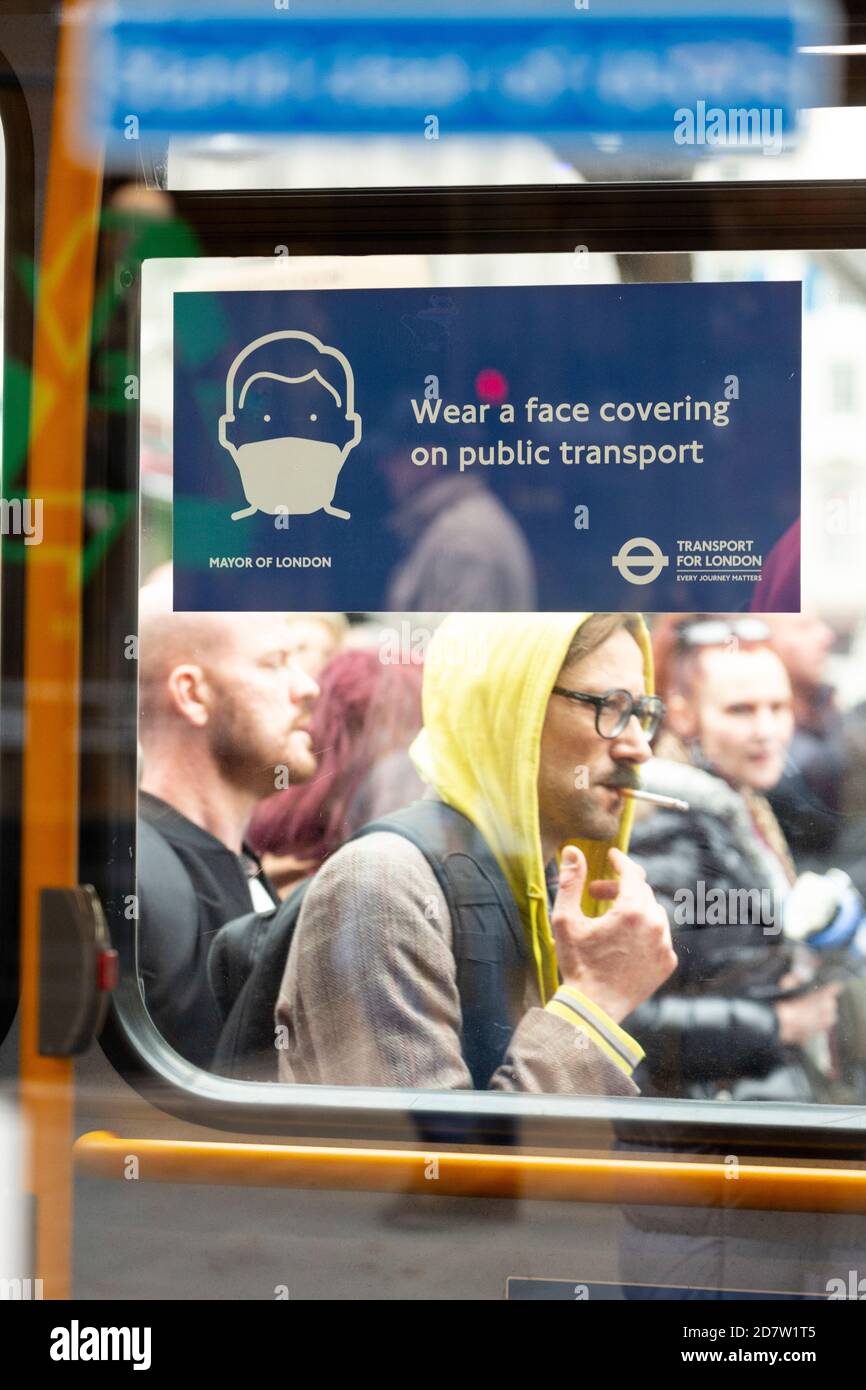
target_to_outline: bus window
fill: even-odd
[[[122,916],[132,924],[122,1008],[128,1010],[128,1031],[162,1074],[191,1079],[180,1058],[219,1078],[219,1093],[229,1097],[237,1080],[268,1082],[268,1114],[275,1115],[274,1105],[308,1096],[310,1083],[320,1079],[330,1100],[338,1082],[355,1081],[365,1096],[369,1087],[394,1085],[407,1093],[425,1089],[419,1072],[406,1071],[407,1057],[396,1057],[392,1071],[362,1058],[363,1048],[346,1025],[348,1054],[316,1074],[320,1062],[309,1060],[317,1045],[310,1037],[299,1040],[296,1001],[307,987],[286,967],[289,945],[302,918],[285,911],[292,894],[307,891],[311,873],[368,819],[390,814],[421,790],[421,774],[431,775],[421,755],[408,753],[419,723],[417,686],[431,651],[436,660],[437,632],[449,630],[434,591],[427,589],[431,612],[420,613],[417,598],[403,608],[387,602],[377,611],[333,613],[322,603],[321,610],[280,614],[280,639],[274,637],[273,613],[217,620],[209,614],[172,613],[172,579],[177,586],[179,518],[172,491],[175,446],[184,431],[195,428],[196,411],[216,423],[226,409],[224,393],[201,393],[178,429],[178,400],[172,389],[179,345],[173,336],[177,302],[184,295],[199,296],[199,334],[185,341],[183,350],[209,352],[210,335],[220,332],[218,321],[210,317],[222,294],[349,289],[372,291],[417,285],[434,295],[465,287],[501,285],[659,284],[672,279],[707,285],[795,282],[802,285],[804,378],[803,413],[803,522],[804,586],[815,614],[815,659],[824,675],[820,685],[838,687],[830,710],[834,729],[845,722],[846,736],[856,739],[857,709],[865,694],[858,683],[862,595],[851,587],[851,547],[857,543],[853,512],[858,462],[854,437],[839,432],[861,395],[853,356],[847,370],[848,389],[841,414],[832,382],[839,369],[839,317],[854,325],[861,310],[857,293],[852,293],[845,252],[698,249],[671,254],[535,253],[382,255],[369,257],[287,255],[275,240],[272,255],[221,259],[211,255],[183,258],[168,254],[144,259],[136,292],[140,374],[140,433],[125,434],[124,447],[133,466],[140,446],[140,617],[127,628],[138,635],[139,723],[138,809],[139,881],[135,884],[118,864],[114,901],[123,905]],[[783,935],[775,917],[742,924],[758,934],[753,977],[736,987],[755,991],[746,1008],[756,1025],[755,1047],[761,1030],[785,1030],[784,1046],[803,1050],[793,1066],[782,1066],[778,1092],[761,1090],[743,1058],[720,1076],[717,1067],[705,1077],[677,1066],[652,1070],[652,1055],[659,1023],[650,1016],[639,1017],[633,1034],[619,1024],[640,1008],[638,1002],[614,1023],[619,1030],[601,1034],[589,1018],[578,1019],[578,1037],[589,1038],[589,1055],[598,1049],[605,1062],[596,1075],[568,1086],[567,1109],[575,1115],[590,1113],[592,1096],[613,1096],[637,1117],[646,1100],[633,1099],[629,1074],[639,1064],[644,1095],[659,1097],[657,1103],[688,1104],[690,1120],[696,1113],[691,1102],[706,1099],[742,1101],[737,1110],[737,1125],[766,1122],[767,1110],[744,1104],[752,1098],[859,1104],[861,1087],[857,1016],[859,989],[854,946],[850,961],[821,956],[808,944],[810,900],[804,895],[801,917],[791,925],[790,959],[770,953]],[[229,714],[233,701],[254,701],[257,684],[245,686],[243,694],[224,688],[226,725],[220,728],[218,744],[233,778],[256,757],[270,770],[271,788],[257,784],[256,801],[263,801],[247,825],[222,823],[222,837],[209,809],[195,775],[214,776],[211,766],[204,775],[173,741],[162,747],[162,722],[183,709],[182,720],[193,724],[202,715],[192,690],[208,663],[229,650],[237,651],[235,669],[211,681],[234,680],[245,661],[264,667],[298,725],[282,729],[295,753],[271,758],[249,746],[254,705],[250,704],[249,728]],[[693,892],[688,910],[707,914],[707,893],[730,892],[736,910],[744,893],[751,909],[756,898],[761,908],[800,867],[814,873],[809,850],[825,855],[824,870],[846,868],[856,889],[856,856],[839,832],[850,824],[842,807],[852,788],[834,787],[835,802],[825,815],[814,801],[798,802],[788,823],[791,836],[800,835],[801,864],[795,864],[781,826],[790,809],[765,810],[766,768],[729,811],[741,826],[755,824],[770,846],[765,859],[744,859],[730,883],[720,874],[714,882],[695,874],[694,888],[659,874],[659,894],[666,892],[671,918],[684,904],[676,897],[680,888]],[[349,691],[372,666],[378,678],[393,677],[395,665],[406,678],[405,688],[391,687],[390,703],[406,703],[402,718],[386,722],[394,742],[385,746],[391,777],[392,802],[376,800],[366,784],[373,769],[332,805],[316,796],[316,769],[322,756],[329,777],[337,771],[326,763],[338,727],[346,716],[348,694],[338,678],[343,671]],[[781,760],[794,743],[794,698],[801,675],[785,666],[785,626],[754,618],[741,643],[736,617],[720,636],[701,626],[702,614],[692,612],[695,646],[688,648],[685,669],[720,647],[722,656],[742,658],[747,669],[734,679],[774,679],[782,691],[769,700],[781,732],[756,762]],[[187,904],[189,920],[199,922],[192,934],[192,950],[167,961],[168,974],[162,980],[149,948],[161,935],[142,880],[142,844],[148,845],[152,863],[161,855],[162,869],[150,874],[173,905]],[[435,1105],[459,1107],[458,1095],[481,1078],[484,1065],[457,1050],[446,1064],[454,1069],[431,1073],[433,1091],[452,1091],[451,1100],[440,1094]],[[523,1087],[512,1083],[520,1068],[510,1062],[512,1081],[495,1081],[492,1094],[481,1099],[511,1113],[519,1094],[521,1125],[532,1115],[531,1091],[558,1091],[550,1072]],[[268,923],[281,921],[283,936],[270,938],[275,951],[259,993],[248,989],[245,1000],[260,1012],[241,1026],[236,1012],[226,1032],[226,1026],[266,941]],[[667,697],[679,714],[661,732],[680,748],[673,764],[695,751],[694,735],[688,732],[688,719],[697,717],[694,709],[684,711],[676,674]],[[529,536],[550,523],[543,493],[524,488],[515,492],[521,525]],[[731,962],[710,952],[689,988],[717,1003],[717,974],[724,978]],[[811,1056],[822,1049],[814,1040],[841,1028],[845,1066],[830,1065]],[[796,974],[807,956],[831,974],[826,981],[819,972],[810,980],[821,993],[812,1014],[802,1002],[806,982]],[[448,909],[449,884],[440,882],[434,876],[421,896],[434,921]],[[651,865],[654,832],[652,816],[636,815],[633,836]],[[235,927],[220,937],[219,906],[212,920],[201,924],[202,903],[217,904],[222,891]],[[724,783],[725,776],[702,767],[696,753],[697,796],[712,793],[712,776]],[[195,222],[198,206],[192,198],[177,197],[174,208],[191,210],[194,235],[209,237],[205,221]],[[202,879],[201,863],[220,848],[232,851],[221,867]],[[274,649],[271,655],[232,645],[239,640],[248,644],[258,629]],[[402,499],[387,495],[387,471],[375,483],[395,515]],[[455,660],[463,669],[459,679],[472,675],[473,651],[464,649]],[[449,371],[449,337],[433,322],[441,341],[440,366]],[[658,615],[649,615],[649,637],[654,641],[666,625]],[[686,926],[719,926],[717,899],[708,921],[682,923]],[[320,979],[318,986],[328,997],[336,997],[337,983]],[[765,1058],[754,1063],[755,1075],[763,1079],[771,1072]],[[218,937],[216,952],[202,953],[200,941]],[[749,712],[733,709],[724,718],[748,722]],[[841,912],[844,882],[831,878]],[[275,653],[279,653],[295,676],[278,671]],[[183,692],[168,669],[185,670]],[[207,543],[199,547],[195,564],[206,565]],[[735,759],[726,769],[731,782],[739,784]],[[459,990],[451,995],[452,1008],[460,1008]],[[724,692],[730,678],[715,671]],[[368,682],[368,699],[375,706],[375,687]],[[828,470],[827,449],[833,449],[833,473]],[[215,451],[213,467],[229,461]],[[836,975],[840,969],[845,976],[845,996]],[[573,1022],[568,1014],[556,1014],[558,1023]],[[169,941],[173,951],[179,946],[176,932]],[[328,870],[322,870],[319,882],[327,886]],[[333,809],[340,812],[334,825],[328,822]],[[317,706],[324,717],[321,729],[317,725]],[[557,1000],[564,1011],[575,1001]],[[181,652],[172,633],[189,648]],[[259,244],[268,231],[255,230]],[[166,705],[166,681],[170,685],[169,710]],[[190,878],[192,859],[200,866]],[[172,572],[172,533],[174,537],[174,576]],[[133,794],[127,779],[125,797]],[[130,603],[137,597],[127,588]],[[394,1045],[400,1051],[399,1030]],[[294,1087],[304,1081],[302,1094]]]

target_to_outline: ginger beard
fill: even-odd
[[[256,699],[250,700],[249,692],[221,679],[218,674],[211,672],[208,677],[214,697],[208,719],[207,730],[211,754],[224,779],[242,790],[264,797],[274,792],[277,768],[286,766],[290,783],[304,783],[316,773],[317,761],[306,725],[309,718],[309,709],[286,702],[281,709],[273,707],[273,702],[263,709]]]

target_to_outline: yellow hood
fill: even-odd
[[[550,926],[540,834],[537,790],[541,734],[548,700],[574,634],[592,614],[454,614],[445,620],[435,634],[426,657],[423,691],[424,728],[409,751],[422,778],[448,803],[468,817],[482,833],[495,854],[518,905],[537,972],[541,999],[545,1003],[558,988],[557,960]],[[634,806],[626,800],[616,839],[609,842],[574,839],[588,860],[588,881],[611,875],[605,858],[611,845],[627,850]],[[652,693],[652,659],[647,630],[639,621],[647,692]],[[607,907],[584,893],[583,909],[588,916],[598,916]]]

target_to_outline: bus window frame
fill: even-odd
[[[10,61],[0,50],[0,124],[5,147],[5,222],[2,272],[4,279],[2,339],[3,401],[3,437],[0,493],[6,498],[12,436],[28,440],[33,356],[34,312],[25,270],[34,266],[36,202],[34,136],[26,97]],[[24,654],[25,646],[25,566],[12,558],[8,537],[0,537],[0,708],[4,729],[0,750],[0,895],[3,906],[3,924],[0,928],[0,1045],[9,1033],[17,1011],[19,995],[21,890]],[[9,362],[24,370],[24,388],[20,397],[10,392]],[[26,455],[15,485],[28,492],[29,460]]]
[[[92,693],[82,690],[81,786],[100,789],[104,814],[81,821],[81,880],[96,885],[121,959],[121,978],[101,1044],[112,1065],[154,1105],[183,1120],[233,1132],[323,1140],[536,1147],[548,1152],[586,1148],[609,1151],[614,1140],[635,1148],[723,1146],[736,1154],[857,1159],[866,1151],[866,1106],[773,1103],[769,1105],[673,1099],[534,1095],[500,1092],[434,1092],[242,1082],[206,1072],[181,1059],[159,1034],[146,1011],[135,974],[135,921],[127,910],[135,885],[137,666],[124,657],[125,638],[137,629],[138,539],[138,409],[135,401],[89,436],[86,487],[100,490],[124,482],[136,501],[119,543],[107,550],[83,592],[83,661]],[[195,232],[203,256],[272,256],[280,244],[296,255],[573,251],[638,252],[724,250],[835,250],[866,247],[866,180],[829,182],[588,184],[561,186],[303,192],[171,192],[176,214]],[[129,372],[138,369],[141,270],[127,264],[128,288],[118,309]],[[112,726],[130,730],[122,751],[110,750],[89,737],[110,714]],[[107,181],[103,204],[114,189]]]

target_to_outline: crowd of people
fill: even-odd
[[[859,1101],[866,1099],[866,823],[863,708],[840,711],[825,670],[834,633],[811,613],[789,615],[451,614],[424,644],[343,615],[173,613],[169,585],[159,577],[142,589],[140,635],[139,971],[145,1003],[164,1040],[187,1060],[230,1076],[300,1083],[746,1100]]]

